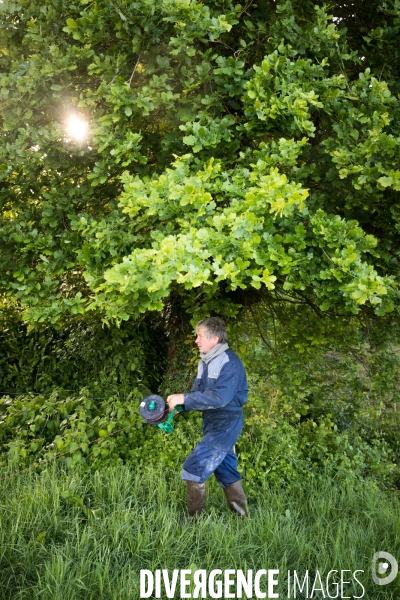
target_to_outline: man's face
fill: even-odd
[[[206,353],[210,351],[213,347],[219,343],[219,338],[216,336],[209,338],[206,335],[203,327],[199,327],[197,330],[197,337],[195,341],[198,347],[200,353]]]

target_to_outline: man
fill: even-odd
[[[167,397],[170,412],[177,404],[184,405],[184,412],[191,410],[201,410],[203,418],[203,437],[185,461],[182,471],[182,479],[187,481],[187,509],[190,517],[201,514],[205,504],[205,481],[213,473],[224,492],[231,509],[242,517],[247,516],[246,498],[240,481],[241,477],[237,469],[237,460],[233,447],[241,432],[244,420],[242,407],[247,401],[248,392],[245,368],[237,355],[229,348],[225,324],[220,318],[210,317],[199,322],[196,327],[197,337],[195,341],[199,349],[201,358],[196,379],[191,392],[187,394],[174,394]]]

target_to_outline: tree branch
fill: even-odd
[[[129,86],[130,86],[134,75],[136,70],[142,54],[142,52],[141,52],[138,57],[133,70],[131,76],[129,80]]]

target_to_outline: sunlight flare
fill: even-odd
[[[75,114],[71,114],[67,119],[66,124],[66,129],[68,138],[78,142],[84,142],[87,138],[89,126],[88,122],[80,116]]]

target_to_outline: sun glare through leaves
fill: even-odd
[[[72,140],[81,143],[87,140],[89,128],[89,124],[84,118],[80,116],[75,114],[70,114],[66,121],[66,127],[67,137],[68,141]]]

